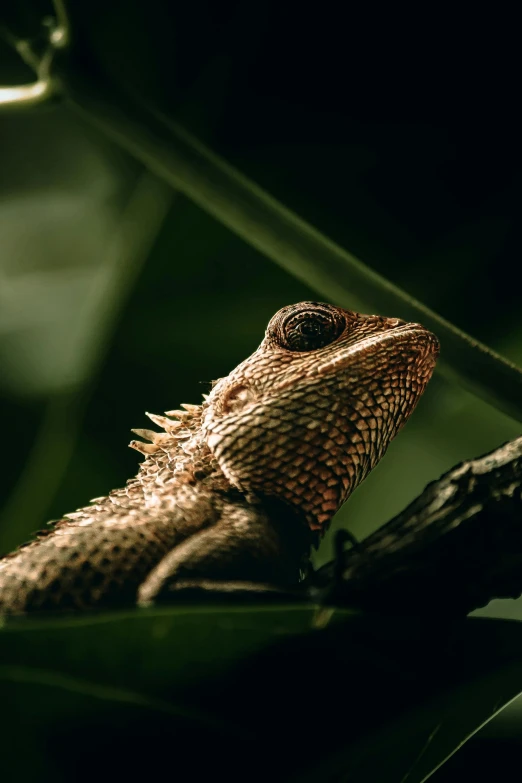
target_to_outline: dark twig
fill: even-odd
[[[357,547],[344,553],[342,579],[335,579],[336,562],[329,563],[315,574],[312,596],[320,597],[327,595],[329,602],[372,610],[402,612],[430,611],[465,614],[497,598],[518,597],[522,592],[522,436],[482,457],[462,463],[431,484],[402,512]]]

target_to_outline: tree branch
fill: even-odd
[[[462,463],[428,486],[408,507],[357,547],[341,554],[340,561],[327,564],[314,575],[311,593],[315,597],[332,604],[355,606],[368,610],[403,612],[427,612],[465,614],[497,598],[518,597],[522,592],[522,516],[521,511],[522,441],[521,437],[482,457]]]

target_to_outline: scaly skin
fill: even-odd
[[[362,315],[326,304],[307,302],[283,308],[272,318],[260,348],[226,377],[216,383],[202,405],[186,405],[164,417],[147,414],[163,431],[135,430],[151,443],[133,441],[130,445],[146,455],[138,474],[124,487],[61,519],[52,529],[0,560],[0,612],[9,613],[145,604],[167,596],[180,580],[248,580],[295,586],[313,540],[324,533],[333,515],[382,457],[388,445],[411,414],[432,373],[438,353],[438,339],[420,325],[383,317]]]

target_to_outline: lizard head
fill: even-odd
[[[439,351],[438,339],[422,326],[397,319],[360,314],[325,303],[304,302],[282,308],[269,322],[264,339],[258,349],[225,378],[218,381],[210,393],[203,418],[203,428],[207,444],[228,480],[241,491],[259,496],[275,496],[299,510],[313,530],[324,530],[333,515],[383,456],[388,445],[412,413],[432,374]]]

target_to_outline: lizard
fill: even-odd
[[[137,474],[125,485],[52,523],[34,539],[0,559],[0,613],[9,614],[145,605],[168,599],[183,580],[248,581],[286,586],[297,585],[312,547],[326,531],[332,517],[383,456],[388,445],[412,413],[433,372],[440,348],[437,338],[423,326],[396,318],[362,314],[323,302],[302,302],[281,308],[271,319],[259,348],[227,376],[215,381],[202,403],[167,412],[164,416],[146,414],[161,431],[133,430],[141,439],[129,444],[145,456]]]

